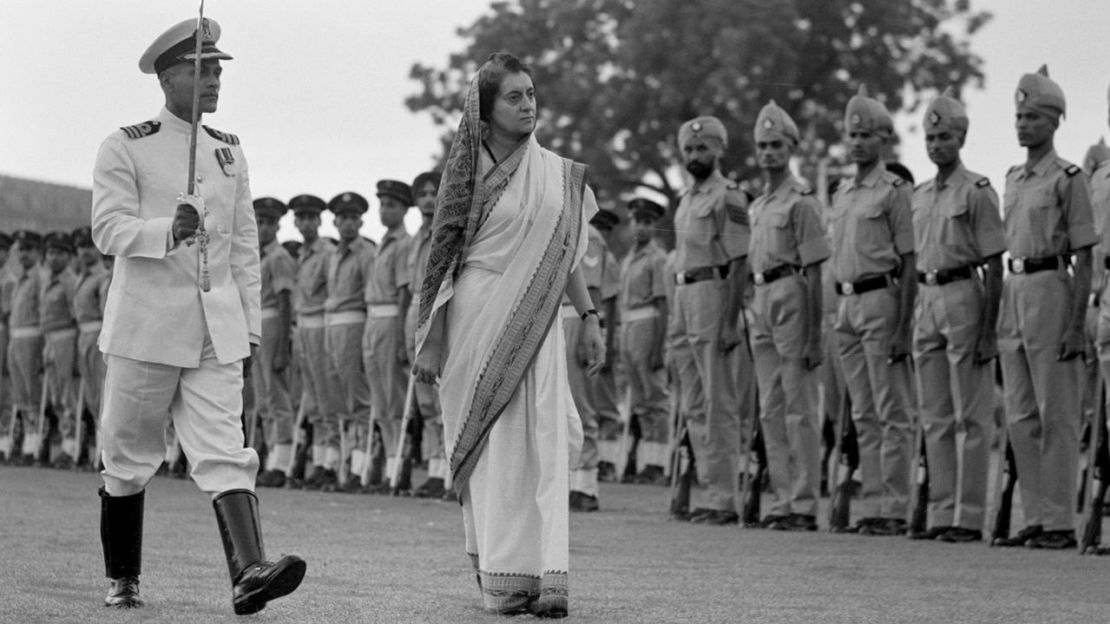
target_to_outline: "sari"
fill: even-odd
[[[589,219],[598,207],[584,182],[585,168],[540,147],[531,134],[501,163],[495,163],[477,147],[485,130],[477,119],[476,79],[445,172],[433,228],[433,246],[423,290],[421,317],[417,332],[417,368],[430,361],[438,372],[445,442],[455,489],[462,504],[467,552],[476,571],[485,609],[497,613],[566,611],[569,552],[569,468],[582,443],[581,424],[569,390],[562,323],[555,322],[569,275],[585,253]]]

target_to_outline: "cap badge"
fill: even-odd
[[[861,116],[857,113],[852,115],[850,119],[850,123],[855,124],[861,124],[862,120]]]
[[[702,124],[698,121],[696,121],[691,124],[691,130],[694,132],[700,132],[702,129]]]
[[[342,197],[341,201],[345,203],[349,203],[352,199],[350,193],[344,193]]]
[[[1026,91],[1022,89],[1017,89],[1015,96],[1017,103],[1023,103],[1027,99],[1028,95]]]
[[[938,112],[934,110],[929,114],[928,120],[931,125],[939,125],[942,119]]]
[[[763,123],[763,127],[766,129],[770,129],[774,128],[775,124],[770,118],[766,118]]]

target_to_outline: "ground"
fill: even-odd
[[[253,616],[233,616],[227,570],[209,500],[191,482],[158,477],[148,487],[141,592],[148,606],[129,612],[105,609],[100,603],[106,589],[98,532],[99,505],[96,474],[0,466],[0,587],[5,588],[0,622],[384,622],[498,622],[504,619],[483,613],[469,560],[462,550],[461,516],[457,504],[416,499],[261,489],[262,525],[269,556],[296,552],[309,562],[302,588]],[[666,520],[667,490],[659,487],[603,484],[600,512],[571,516],[570,621],[585,623],[643,622],[858,623],[1056,623],[1103,622],[1110,613],[1110,557],[1080,557],[1075,551],[1049,552],[830,534],[823,531],[804,534],[682,524]]]

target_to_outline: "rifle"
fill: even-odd
[[[1081,539],[1078,546],[1080,554],[1110,555],[1110,548],[1100,548],[1101,530],[1104,502],[1110,480],[1110,446],[1107,439],[1107,421],[1105,389],[1100,379],[1100,391],[1097,397],[1099,402],[1092,427],[1092,438],[1089,443],[1087,469],[1089,485],[1086,489],[1092,495],[1083,528]]]
[[[1002,541],[1009,538],[1013,494],[1018,477],[1014,453],[1008,437],[1008,427],[1004,424],[1003,431],[1002,446],[1004,450],[1004,456],[1000,462],[996,480],[995,509],[995,515],[991,532],[991,545],[997,545]]]
[[[398,440],[394,462],[391,473],[388,477],[390,489],[393,495],[399,495],[403,485],[402,478],[411,476],[411,453],[404,453],[406,435],[408,435],[408,427],[412,420],[411,416],[414,398],[415,376],[409,375],[403,409],[401,423],[398,430]],[[368,443],[366,469],[363,475],[363,483],[367,483],[369,478],[370,448]]]
[[[850,514],[852,491],[852,475],[859,464],[859,452],[855,429],[851,417],[851,402],[849,394],[846,390],[842,395],[838,418],[839,442],[834,451],[832,488],[833,488],[829,511],[829,531],[838,533],[850,531]],[[841,465],[846,468],[846,473],[841,477]]]
[[[636,455],[639,437],[635,435],[634,429],[638,429],[633,422],[636,417],[631,405],[632,397],[631,386],[626,391],[623,403],[626,413],[622,414],[623,427],[619,445],[623,450],[618,459],[617,474],[622,482],[632,482],[636,472]],[[632,474],[628,474],[630,469]]]
[[[669,513],[672,519],[685,519],[689,511],[690,490],[695,478],[695,459],[691,450],[687,427],[684,422],[676,437],[675,451],[672,456],[671,477],[671,500]]]
[[[301,476],[303,477],[305,458],[305,451],[308,447],[308,434],[304,427],[307,409],[307,401],[302,397],[297,412],[296,418],[293,429],[293,451],[291,455],[290,462],[285,472],[289,477],[293,477],[296,472],[299,464]]]
[[[829,461],[837,445],[836,430],[836,424],[830,414],[824,414],[821,433],[824,450],[822,455],[820,485],[819,494],[823,497],[829,495]]]
[[[917,426],[915,433],[915,458],[911,466],[914,471],[914,492],[908,522],[908,532],[911,536],[925,532],[927,528],[927,510],[930,494],[930,486],[926,444],[923,426]]]
[[[74,411],[75,417],[75,444],[73,460],[73,471],[80,471],[85,448],[84,439],[84,400],[85,388],[84,379],[79,383],[77,401]]]
[[[54,429],[48,425],[48,408],[52,407],[49,398],[49,390],[53,377],[52,373],[48,370],[43,375],[39,412],[39,417],[35,442],[34,457],[36,462],[41,464],[49,461],[49,455],[50,449],[49,438]]]
[[[753,417],[753,433],[747,456],[755,452],[757,467],[754,477],[749,478],[748,469],[749,460],[745,460],[745,469],[741,485],[743,504],[742,508],[741,521],[745,527],[756,527],[760,525],[761,519],[761,499],[763,482],[766,476],[768,462],[767,457],[765,443],[758,414]]]

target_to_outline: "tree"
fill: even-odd
[[[435,123],[453,132],[471,76],[491,52],[509,50],[532,67],[540,109],[537,135],[543,145],[590,166],[590,179],[601,200],[614,200],[641,187],[661,194],[673,205],[676,196],[677,128],[683,121],[703,113],[719,116],[729,130],[730,144],[724,161],[728,175],[741,180],[755,176],[751,127],[760,108],[772,98],[793,116],[803,134],[802,154],[809,167],[839,139],[844,107],[861,83],[892,110],[916,110],[924,96],[951,85],[957,96],[966,85],[983,85],[982,59],[970,50],[970,37],[991,19],[990,13],[973,11],[970,0],[520,0],[495,2],[488,13],[458,33],[470,42],[464,51],[450,55],[446,69],[414,64],[410,74],[422,90],[405,101],[410,110],[429,113]]]

